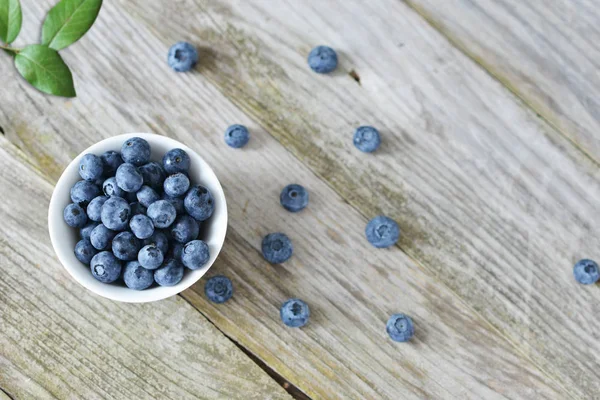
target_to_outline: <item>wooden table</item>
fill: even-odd
[[[325,398],[340,399],[495,398],[600,399],[600,287],[576,284],[571,267],[580,258],[600,259],[600,105],[600,10],[592,0],[329,0],[325,1],[107,0],[94,27],[80,42],[61,53],[74,72],[78,97],[72,101],[40,94],[19,79],[7,55],[0,55],[1,92],[0,115],[0,274],[0,398],[243,399]],[[207,275],[226,274],[235,286],[234,299],[220,306],[208,302],[203,293],[204,280],[178,296],[152,304],[119,304],[88,293],[67,275],[53,253],[47,233],[47,208],[53,185],[66,165],[78,152],[103,138],[126,132],[152,132],[177,138],[202,154],[224,183],[231,221],[224,250]],[[381,213],[397,219],[403,232],[397,247],[377,251],[363,238],[366,221]],[[283,266],[271,266],[259,255],[262,236],[277,230],[290,235],[296,254]],[[181,39],[199,47],[201,60],[193,73],[176,74],[165,64],[168,47]],[[311,322],[303,329],[288,329],[279,321],[278,306],[289,297],[303,297],[311,306]],[[38,40],[40,21],[54,1],[23,0],[24,28],[17,46]],[[316,75],[306,66],[307,53],[318,43],[337,49],[341,63],[333,75]],[[411,315],[417,327],[413,342],[393,343],[384,331],[387,318],[398,311]],[[295,181],[310,190],[310,207],[296,215],[279,207],[279,190]],[[383,146],[372,155],[359,153],[352,145],[353,130],[361,124],[375,125],[382,132]],[[241,151],[225,146],[223,130],[234,122],[249,126],[251,143]]]

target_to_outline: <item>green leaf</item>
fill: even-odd
[[[19,0],[0,0],[0,39],[4,42],[8,44],[12,43],[16,38],[20,32],[22,21],[22,12]]]
[[[32,85],[42,92],[59,96],[68,97],[75,97],[76,95],[71,72],[56,50],[51,49],[43,45],[30,45],[21,50],[15,57],[15,65],[20,74]]]
[[[102,4],[102,0],[62,0],[50,10],[42,26],[42,44],[56,50],[60,50],[72,44],[81,38],[92,26],[98,14]]]

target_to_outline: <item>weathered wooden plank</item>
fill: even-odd
[[[205,80],[203,74],[173,74],[163,62],[169,43],[186,37],[160,37],[137,19],[149,7],[169,18],[187,8],[177,2],[164,9],[156,3],[146,3],[122,16],[128,5],[109,3],[102,12],[86,50],[80,45],[64,55],[77,69],[80,84],[78,100],[69,102],[40,95],[31,90],[18,91],[19,83],[10,81],[8,90],[16,94],[3,108],[8,138],[18,144],[39,165],[50,165],[48,176],[52,180],[75,152],[104,137],[126,131],[153,131],[174,136],[200,152],[215,169],[226,191],[231,219],[229,235],[222,255],[210,274],[225,273],[234,280],[236,294],[229,303],[216,307],[203,301],[201,283],[183,295],[211,318],[217,326],[287,379],[315,398],[502,398],[552,398],[568,396],[447,289],[398,249],[376,251],[363,239],[364,219],[270,136],[240,112]],[[265,233],[278,230],[285,231],[293,238],[297,254],[283,267],[267,265],[259,254],[260,240]],[[306,298],[312,309],[312,323],[300,330],[285,329],[279,320],[278,307],[291,295]],[[401,346],[387,339],[384,326],[389,314],[402,310],[413,315],[418,326],[416,341]],[[289,214],[278,206],[278,193],[284,185],[295,180],[310,188],[311,206],[300,214]],[[248,124],[253,136],[248,148],[238,152],[225,146],[221,137],[226,125],[235,122]],[[11,73],[0,64],[0,73]]]
[[[13,146],[0,137],[0,186],[3,198],[0,204],[0,272],[0,386],[16,398],[50,398],[207,399],[239,398],[272,399],[290,398],[285,391],[218,330],[180,297],[150,304],[125,304],[109,301],[90,294],[72,280],[55,259],[47,234],[47,208],[52,187],[30,169],[25,167]]]
[[[599,321],[590,317],[600,303],[600,292],[574,283],[571,270],[574,262],[581,257],[599,258],[599,206],[590,200],[600,195],[598,168],[567,140],[535,116],[507,90],[456,49],[407,6],[396,1],[352,2],[327,1],[295,3],[233,2],[211,2],[187,0],[170,7],[161,3],[123,3],[123,7],[167,43],[183,37],[203,47],[200,73],[216,84],[229,99],[246,111],[366,217],[383,212],[398,219],[405,233],[400,245],[406,253],[431,270],[520,349],[579,398],[595,397],[600,390],[600,371],[597,367]],[[307,69],[305,57],[312,46],[325,42],[340,51],[341,68],[331,76],[318,76]],[[352,131],[360,124],[374,124],[382,130],[384,147],[373,156],[358,154],[351,144]],[[360,78],[361,86],[347,74],[352,69]],[[154,22],[166,15],[161,25]],[[188,18],[176,18],[183,12]]]
[[[600,49],[597,44],[600,39],[600,11],[596,2],[587,0],[559,0],[537,1],[502,0],[457,0],[453,1],[435,0],[404,0],[466,54],[487,70],[536,111],[598,162],[600,158],[600,140],[597,132],[600,128],[600,77],[597,72],[599,67]]]

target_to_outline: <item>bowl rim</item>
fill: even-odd
[[[129,303],[143,303],[161,300],[178,294],[195,284],[210,268],[222,250],[228,226],[228,216],[226,199],[220,181],[212,168],[200,154],[177,140],[169,137],[152,133],[126,133],[103,139],[80,152],[66,167],[54,186],[48,209],[48,229],[53,249],[63,267],[76,282],[95,294],[112,300]],[[140,137],[148,141],[152,147],[152,141],[162,141],[172,148],[181,148],[199,161],[201,170],[213,175],[215,180],[216,193],[213,187],[211,193],[218,206],[211,218],[215,218],[218,211],[221,230],[217,231],[217,236],[212,238],[213,248],[217,251],[211,251],[211,258],[207,264],[198,270],[185,270],[186,274],[192,274],[193,278],[181,282],[173,286],[159,286],[150,290],[138,291],[125,287],[121,290],[107,290],[113,285],[89,283],[94,280],[83,280],[79,278],[73,269],[75,268],[71,258],[75,255],[69,255],[59,243],[62,228],[76,229],[65,225],[61,227],[58,221],[63,222],[63,211],[62,200],[58,197],[63,195],[62,190],[70,190],[69,176],[73,172],[77,173],[79,162],[84,155],[90,153],[97,154],[110,149],[103,149],[109,143],[122,143],[131,137]],[[75,259],[78,268],[86,266]],[[101,289],[104,285],[108,286],[106,291]],[[112,150],[120,151],[120,146]]]

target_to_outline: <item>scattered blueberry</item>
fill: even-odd
[[[394,245],[398,241],[400,234],[400,230],[398,224],[390,218],[385,216],[377,216],[368,223],[365,230],[367,240],[376,248],[386,248]]]
[[[91,233],[95,227],[99,225],[99,222],[89,221],[85,226],[80,229],[80,234],[81,238],[86,240],[90,240]]]
[[[186,243],[196,239],[199,233],[199,226],[197,221],[193,218],[188,215],[183,215],[178,217],[175,222],[171,227],[171,237],[176,241],[180,243]]]
[[[281,307],[280,312],[280,316],[282,321],[286,326],[296,328],[304,326],[308,322],[310,315],[310,310],[307,304],[303,301],[299,299],[288,299]]]
[[[596,283],[600,278],[600,272],[597,262],[587,259],[582,259],[576,263],[573,270],[574,276],[577,282],[587,285]]]
[[[188,154],[182,149],[177,148],[169,151],[165,154],[162,161],[164,169],[167,174],[175,174],[179,172],[188,172],[190,164],[190,158]]]
[[[190,184],[189,178],[182,173],[177,173],[167,177],[164,183],[164,190],[165,194],[171,197],[178,197],[184,195],[188,191]]]
[[[149,244],[151,245],[144,246],[139,252],[137,256],[138,261],[144,268],[153,270],[159,268],[162,264],[164,260],[164,256],[161,250],[154,244]]]
[[[263,256],[269,263],[277,264],[285,262],[292,256],[293,248],[291,241],[284,233],[272,233],[265,236],[262,242],[262,250]]]
[[[297,212],[303,209],[307,206],[309,199],[308,193],[304,187],[300,185],[296,184],[290,184],[283,189],[280,195],[280,202],[283,207],[287,210],[291,212]]]
[[[134,137],[127,140],[123,145],[121,151],[121,156],[125,163],[130,163],[136,166],[141,166],[149,162],[151,154],[151,149],[149,143],[145,140],[138,137]]]
[[[134,165],[129,163],[124,163],[117,169],[116,176],[116,181],[118,186],[126,192],[133,193],[138,191],[142,187],[143,183],[143,178]]]
[[[115,174],[118,167],[124,162],[119,153],[115,151],[107,151],[100,156],[103,163],[103,168],[105,176],[111,176]]]
[[[96,197],[100,194],[100,190],[98,186],[91,182],[82,180],[75,183],[70,192],[72,202],[84,208]]]
[[[182,280],[184,272],[184,268],[182,264],[178,261],[174,259],[169,259],[171,260],[166,261],[164,265],[156,270],[155,269],[154,276],[154,280],[161,286],[174,286]]]
[[[165,200],[158,200],[150,205],[147,210],[147,216],[151,218],[156,228],[166,228],[170,226],[174,221],[176,217],[176,211],[172,204]]]
[[[395,314],[391,316],[386,325],[386,330],[389,335],[391,339],[397,342],[405,342],[409,340],[413,337],[414,333],[414,326],[411,318],[403,314]]]
[[[101,213],[102,207],[106,201],[109,197],[100,195],[94,198],[88,205],[86,211],[87,211],[87,215],[90,220],[98,222],[101,221]]]
[[[102,223],[108,228],[115,231],[120,231],[126,229],[128,225],[131,212],[129,205],[126,200],[120,197],[111,197],[106,201],[102,207],[101,218]]]
[[[103,250],[108,248],[116,234],[116,232],[112,231],[102,224],[100,224],[95,228],[93,229],[90,235],[90,241],[93,246],[98,250]]]
[[[156,191],[149,186],[143,185],[136,194],[138,202],[142,204],[145,207],[147,207],[154,202],[161,199]]]
[[[147,211],[147,208],[143,206],[143,205],[136,201],[137,202],[133,202],[129,203],[131,211],[131,214],[132,216],[141,214],[145,215]]]
[[[180,197],[171,197],[165,194],[163,194],[162,199],[167,201],[172,204],[176,211],[177,215],[185,214],[184,199]]]
[[[140,248],[140,243],[138,239],[130,232],[121,232],[115,236],[112,242],[112,250],[114,255],[119,259],[125,261],[131,261],[137,259]]]
[[[94,256],[91,260],[90,267],[92,274],[98,281],[105,283],[111,283],[115,281],[120,277],[122,266],[121,261],[114,256],[110,251],[102,251]]]
[[[219,304],[224,303],[232,297],[233,293],[233,288],[231,280],[225,276],[219,275],[220,276],[215,276],[208,279],[205,285],[205,293],[208,299],[213,302]]]
[[[144,185],[150,186],[155,190],[162,190],[166,174],[161,164],[156,162],[150,162],[143,165],[138,168],[139,173],[142,175]]]
[[[199,221],[207,220],[212,214],[214,210],[214,201],[212,196],[208,189],[200,185],[196,185],[189,190],[184,199],[184,206],[189,215]]]
[[[115,196],[124,198],[126,194],[126,192],[120,188],[117,184],[116,179],[115,177],[110,177],[105,180],[102,186],[104,194],[109,197]]]
[[[192,270],[195,270],[203,267],[208,261],[210,257],[208,245],[204,241],[200,240],[194,240],[185,244],[181,253],[180,258],[184,266]]]
[[[317,46],[310,51],[308,58],[308,63],[310,68],[315,72],[323,74],[331,72],[336,69],[338,62],[337,54],[331,47],[325,46]]]
[[[76,204],[72,203],[65,207],[63,214],[64,219],[67,224],[71,227],[76,228],[81,228],[86,225],[88,219],[86,214],[82,207]]]
[[[249,133],[247,128],[242,125],[236,124],[228,127],[224,134],[225,141],[227,145],[233,148],[242,148],[248,143],[249,139]]]
[[[163,232],[159,230],[155,230],[153,235],[143,241],[143,246],[151,245],[152,244],[159,248],[163,254],[167,254],[169,247],[169,243],[167,235]],[[172,244],[175,245],[175,243]]]
[[[353,142],[356,148],[363,152],[370,153],[375,151],[379,146],[381,142],[380,137],[378,130],[373,127],[369,126],[361,126],[357,128],[354,134]]]
[[[146,289],[151,286],[154,282],[154,275],[152,271],[145,268],[141,266],[139,262],[135,261],[131,261],[126,264],[123,277],[126,285],[128,287],[135,290],[142,290]]]
[[[138,239],[146,239],[152,236],[154,232],[154,226],[152,220],[147,216],[142,214],[138,214],[133,216],[130,220],[129,224],[132,232]]]
[[[178,42],[170,48],[168,55],[168,64],[174,71],[179,72],[186,72],[190,70],[195,66],[198,61],[198,55],[197,51],[194,46],[189,43],[185,42]]]
[[[88,240],[82,239],[76,244],[74,252],[77,259],[81,262],[85,264],[89,264],[93,257],[96,255],[97,251],[91,244]]]
[[[170,246],[169,257],[174,258],[179,261],[182,261],[182,256],[184,245],[181,243],[174,241],[173,241]]]
[[[103,174],[103,163],[100,157],[93,154],[86,154],[81,158],[79,165],[79,173],[82,179],[90,182],[94,182],[101,178]]]

